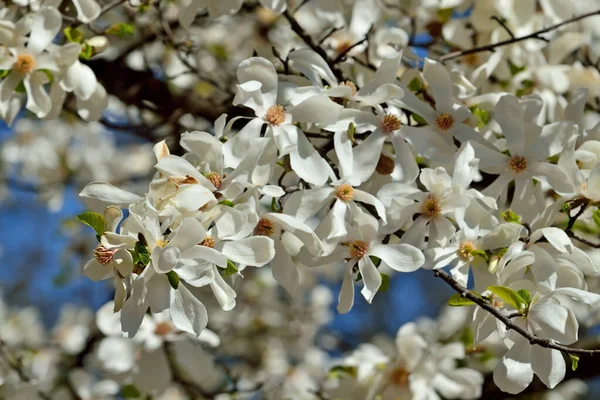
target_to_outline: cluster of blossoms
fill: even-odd
[[[120,388],[125,381],[141,392],[164,393],[176,379],[169,351],[178,351],[191,365],[207,359],[200,372],[188,372],[200,395],[221,390],[226,370],[214,367],[212,358],[194,354],[191,343],[217,344],[221,336],[245,332],[220,354],[244,359],[269,354],[259,370],[240,364],[238,372],[273,398],[479,398],[486,373],[490,373],[497,388],[511,394],[522,393],[536,378],[552,390],[566,377],[568,363],[575,371],[580,357],[598,352],[577,348],[580,321],[590,321],[600,305],[598,256],[600,225],[600,137],[596,104],[600,79],[597,67],[570,62],[584,44],[588,60],[600,58],[594,17],[574,19],[573,30],[542,28],[562,21],[562,15],[590,12],[586,6],[529,1],[506,8],[498,1],[409,2],[400,7],[383,0],[301,2],[293,13],[285,0],[261,0],[257,18],[277,46],[254,54],[234,54],[235,71],[217,71],[216,59],[229,59],[225,49],[208,44],[210,37],[223,38],[224,46],[241,46],[239,38],[226,38],[227,30],[193,26],[200,9],[230,29],[244,11],[244,0],[197,0],[156,7],[169,45],[130,53],[125,65],[153,76],[163,74],[173,78],[173,92],[203,92],[202,81],[226,93],[225,76],[235,74],[235,91],[225,98],[232,106],[208,124],[196,121],[195,101],[181,100],[181,110],[159,119],[160,108],[147,99],[136,101],[135,129],[174,123],[176,134],[153,145],[154,176],[141,190],[119,184],[130,180],[149,163],[145,156],[107,144],[99,130],[76,136],[48,125],[48,131],[28,140],[13,139],[2,153],[10,175],[34,176],[41,185],[75,178],[91,180],[79,194],[90,210],[77,217],[96,232],[97,244],[82,273],[93,281],[111,281],[115,298],[97,313],[97,326],[104,336],[97,353],[103,369],[130,379],[106,386]],[[59,39],[63,17],[55,6],[31,4],[31,14],[13,6],[3,13],[0,28],[0,117],[11,123],[24,105],[39,118],[56,118],[72,92],[82,120],[99,120],[108,104],[108,95],[87,63],[101,39],[78,37],[70,26]],[[457,292],[448,303],[458,308],[436,321],[423,320],[400,327],[395,344],[364,345],[337,360],[315,346],[317,331],[330,320],[328,290],[315,285],[324,278],[340,280],[336,308],[342,315],[354,308],[356,286],[367,304],[389,287],[390,275],[429,269]],[[300,326],[305,318],[285,314],[298,303],[313,314],[296,344],[278,330],[285,324]],[[444,56],[433,43],[423,59],[413,51],[418,31],[443,41]],[[74,2],[80,22],[89,23],[102,13],[95,2]],[[257,325],[269,334],[257,349],[244,344]],[[285,302],[272,284],[260,297],[254,277],[277,282],[285,291]],[[125,104],[132,92],[142,91],[143,82],[118,96]],[[204,71],[215,71],[216,80],[203,76]],[[239,307],[247,318],[235,319]],[[114,167],[121,158],[130,165]],[[172,22],[184,29],[173,33]],[[158,63],[168,64],[156,74]]]

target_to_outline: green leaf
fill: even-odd
[[[415,113],[413,113],[412,116],[416,123],[417,122],[420,126],[423,125],[427,125],[427,121],[422,117],[419,115]]]
[[[593,219],[595,223],[599,228],[600,226],[600,210],[597,210],[593,212]]]
[[[382,280],[381,286],[379,287],[378,292],[385,292],[389,289],[390,283],[390,279],[388,275],[384,273],[380,273]]]
[[[469,253],[473,256],[478,256],[484,258],[486,261],[489,258],[487,253],[486,252],[486,251],[479,249],[475,249],[477,250],[473,250]]]
[[[170,284],[173,289],[177,289],[179,285],[180,281],[180,279],[176,272],[172,270],[167,273],[166,274],[167,277]]]
[[[488,124],[489,120],[489,112],[481,108],[477,105],[474,106],[470,108],[470,109],[474,116],[477,118],[478,122],[478,126],[481,127]]]
[[[86,43],[82,45],[82,49],[79,55],[79,58],[86,60],[88,60],[94,55],[93,52],[93,47]]]
[[[271,211],[275,212],[279,212],[280,210],[278,208],[277,203],[278,205],[277,200],[276,198],[272,198],[271,203]]]
[[[105,34],[116,36],[120,38],[123,38],[129,35],[133,35],[135,31],[134,27],[130,24],[126,23],[116,23],[118,24],[114,24],[107,29],[105,30]]]
[[[83,223],[93,228],[98,236],[102,236],[105,232],[104,227],[105,227],[105,223],[103,215],[93,212],[85,212],[78,215],[77,219]]]
[[[530,303],[531,301],[531,295],[529,291],[525,289],[521,289],[517,291],[517,293],[522,299],[526,305]]]
[[[510,71],[512,76],[516,75],[521,72],[523,72],[526,68],[526,66],[518,66],[510,62],[509,61]]]
[[[438,9],[437,11],[437,15],[440,20],[440,22],[444,23],[448,21],[449,21],[452,16],[453,12],[453,8],[446,8],[442,9]]]
[[[138,241],[135,245],[134,250],[138,257],[138,261],[145,266],[149,264],[150,260],[150,255],[149,250],[147,246]]]
[[[216,58],[222,61],[227,61],[228,59],[228,53],[226,47],[220,44],[212,44],[207,46],[206,45],[207,50],[213,54]]]
[[[140,392],[135,385],[131,384],[127,385],[123,386],[120,393],[123,398],[128,399],[138,398],[142,396]]]
[[[408,87],[412,92],[418,92],[422,90],[423,86],[421,80],[418,78],[420,77],[415,77],[409,82]]]
[[[220,269],[220,272],[222,277],[227,277],[235,274],[239,271],[238,270],[235,265],[231,260],[228,260],[227,263],[227,268],[223,270],[224,269]]]
[[[452,295],[448,301],[448,305],[450,306],[457,307],[467,306],[475,304],[474,302],[466,298],[462,297],[459,293],[456,293]]]
[[[521,217],[517,214],[511,210],[510,209],[506,211],[501,213],[502,218],[507,222],[518,223],[522,222],[521,221]]]
[[[10,70],[0,70],[0,79],[1,79],[7,76],[10,72]]]
[[[16,86],[15,91],[15,92],[20,93],[26,93],[26,89],[23,81],[22,81]]]
[[[471,328],[467,326],[463,330],[460,337],[461,342],[468,348],[473,347],[474,341],[474,336],[473,332]]]
[[[574,355],[569,354],[570,360],[571,358],[572,366],[572,370],[575,371],[576,371],[578,367],[579,357]]]
[[[68,27],[64,28],[63,32],[66,38],[69,42],[77,43],[81,43],[83,40],[83,33],[80,29],[71,27],[72,26],[66,26]]]
[[[230,207],[234,207],[234,203],[232,201],[228,200],[224,200],[218,203],[219,204],[224,205]]]
[[[570,204],[568,203],[564,203],[561,208],[563,212],[563,213],[567,214],[567,217],[570,213]]]
[[[353,366],[346,366],[338,365],[330,369],[329,374],[329,378],[337,378],[341,377],[352,378],[356,378],[357,376],[357,371],[358,373],[357,367]]]
[[[502,300],[510,305],[517,310],[521,310],[526,303],[522,297],[518,293],[511,289],[507,287],[501,286],[490,286],[486,289],[503,299]]]
[[[348,136],[352,142],[355,142],[355,134],[356,128],[354,123],[352,122],[350,122],[347,132]]]

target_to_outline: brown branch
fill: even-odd
[[[297,21],[288,8],[283,14],[290,24],[291,28],[308,46],[325,60],[338,80],[341,82],[346,80],[343,75],[341,71],[335,66],[335,64],[324,49],[314,42],[312,38]]]
[[[524,36],[511,38],[506,40],[491,44],[466,50],[452,52],[445,55],[440,58],[441,63],[467,55],[487,51],[492,51],[496,48],[530,39],[534,39],[547,41],[549,40],[540,35],[547,33],[568,24],[579,21],[586,18],[597,15],[600,15],[600,10],[596,10],[561,22]]]
[[[541,338],[535,335],[512,322],[510,318],[494,307],[483,298],[478,296],[470,291],[455,280],[447,273],[443,270],[439,269],[433,271],[435,276],[443,280],[458,293],[463,297],[471,301],[491,314],[505,325],[507,330],[511,329],[515,331],[525,338],[529,340],[530,344],[560,351],[566,354],[579,355],[583,355],[587,356],[600,354],[600,350],[592,350],[568,347],[560,344],[548,339]]]

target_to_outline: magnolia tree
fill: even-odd
[[[579,331],[596,325],[600,304],[600,163],[600,1],[575,1],[231,0],[85,0],[59,1],[15,0],[0,3],[0,116],[13,130],[2,148],[2,198],[9,199],[14,190],[33,190],[51,210],[61,210],[65,192],[75,187],[88,210],[76,217],[95,231],[96,244],[84,241],[82,274],[93,281],[110,281],[115,297],[96,312],[67,306],[53,329],[44,328],[34,308],[0,307],[0,383],[3,397],[13,399],[398,399],[494,399],[520,394],[572,400],[587,390],[582,379],[598,375],[599,344]],[[357,346],[344,346],[344,338],[331,331],[332,308],[342,315],[353,308],[356,287],[369,304],[398,279],[421,268],[454,292],[436,320],[423,318],[400,327],[394,340],[378,335]]]

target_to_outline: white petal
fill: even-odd
[[[206,231],[200,221],[194,217],[188,217],[183,220],[174,237],[169,241],[169,245],[177,247],[182,252],[196,245],[204,239],[206,235]]]
[[[500,98],[495,109],[495,119],[502,128],[502,132],[506,138],[506,142],[512,156],[519,155],[524,155],[525,147],[524,118],[524,114],[523,107],[515,96],[507,95]]]
[[[327,202],[333,199],[333,189],[329,187],[322,188],[306,190],[294,192],[284,204],[284,209],[285,213],[294,216],[302,221],[306,221],[313,217],[323,208],[324,208]]]
[[[235,307],[236,303],[236,293],[225,281],[221,276],[215,266],[214,271],[214,280],[210,285],[216,298],[223,310],[227,311],[231,310]]]
[[[352,309],[354,301],[354,277],[352,272],[352,268],[355,263],[356,265],[356,260],[353,262],[349,262],[346,268],[343,280],[338,299],[337,311],[341,314],[347,313]]]
[[[371,177],[377,165],[386,137],[381,131],[376,130],[357,146],[353,148],[353,169],[354,179],[364,182]]]
[[[564,358],[560,351],[556,350],[543,348],[539,346],[533,346],[531,350],[531,361],[533,370],[535,373],[546,386],[551,389],[553,388],[564,379],[566,371]]]
[[[206,308],[182,283],[177,289],[172,291],[171,306],[170,312],[174,325],[181,330],[199,336],[202,331],[207,325],[208,319]]]
[[[108,278],[112,276],[112,269],[108,266],[100,264],[95,258],[90,260],[84,265],[83,270],[83,274],[93,281],[97,282]]]
[[[519,338],[496,366],[493,372],[493,379],[495,384],[503,391],[512,394],[517,394],[524,390],[533,381],[533,372],[531,364],[531,346],[527,340],[523,338]]]
[[[358,262],[360,272],[363,280],[364,286],[361,293],[368,303],[370,303],[377,292],[382,283],[382,279],[380,274],[375,266],[369,257],[367,256],[361,258]]]
[[[79,195],[80,197],[92,199],[119,206],[128,206],[136,202],[142,198],[137,195],[118,188],[108,183],[96,181],[86,185]]]
[[[157,246],[152,252],[151,257],[152,263],[154,268],[157,273],[166,273],[171,271],[175,266],[179,258],[180,253],[179,249],[173,246],[168,245],[164,248]]]
[[[344,107],[339,104],[332,101],[328,96],[322,95],[317,95],[309,98],[288,110],[292,115],[294,121],[301,122],[315,123],[322,125],[328,125],[338,121],[340,114]]]
[[[573,244],[571,240],[564,231],[558,228],[552,227],[547,227],[536,230],[531,236],[530,242],[535,242],[544,236],[553,247],[559,251],[565,253],[572,253],[573,249]]]
[[[31,33],[28,40],[27,49],[37,54],[41,53],[53,40],[60,30],[62,25],[62,17],[59,11],[53,7],[42,7],[35,15],[31,27]]]
[[[443,65],[435,61],[426,58],[423,69],[423,75],[429,84],[431,90],[436,103],[436,110],[439,112],[447,112],[451,111],[453,102],[454,104],[454,97],[451,79],[449,73]]]
[[[298,143],[297,148],[290,153],[290,157],[291,167],[298,176],[308,182],[317,186],[321,186],[326,183],[330,176],[334,176],[333,170],[327,162],[314,148],[312,144],[301,131],[298,137]]]
[[[578,323],[572,312],[565,307],[550,300],[548,301],[541,301],[534,304],[531,308],[528,317],[539,324],[545,335],[557,341],[562,344],[569,344],[573,343],[577,340],[578,328]]]
[[[297,268],[288,252],[280,241],[275,241],[275,255],[273,259],[270,263],[273,275],[276,281],[293,297],[296,295],[299,285],[300,276]]]
[[[272,260],[275,254],[273,240],[267,237],[248,237],[248,238],[231,241],[223,242],[221,252],[232,261],[247,265],[250,265],[258,267],[262,266]]]
[[[108,96],[104,87],[99,83],[97,83],[94,93],[89,99],[85,100],[78,96],[76,100],[78,116],[87,121],[96,121],[100,119],[104,110],[108,105]]]
[[[408,244],[389,244],[387,245],[377,245],[370,249],[369,254],[379,258],[391,268],[400,272],[411,272],[416,270],[424,264],[425,260],[422,251]]]
[[[45,73],[41,71],[37,71],[23,80],[23,82],[27,92],[27,99],[26,108],[32,112],[35,113],[38,118],[44,118],[49,113],[52,108],[52,105],[50,97],[44,88],[44,85],[47,81],[47,77]]]
[[[96,19],[100,15],[101,9],[100,5],[96,1],[92,0],[73,0],[73,3],[77,11],[78,15],[78,19],[85,24],[90,22]]]

